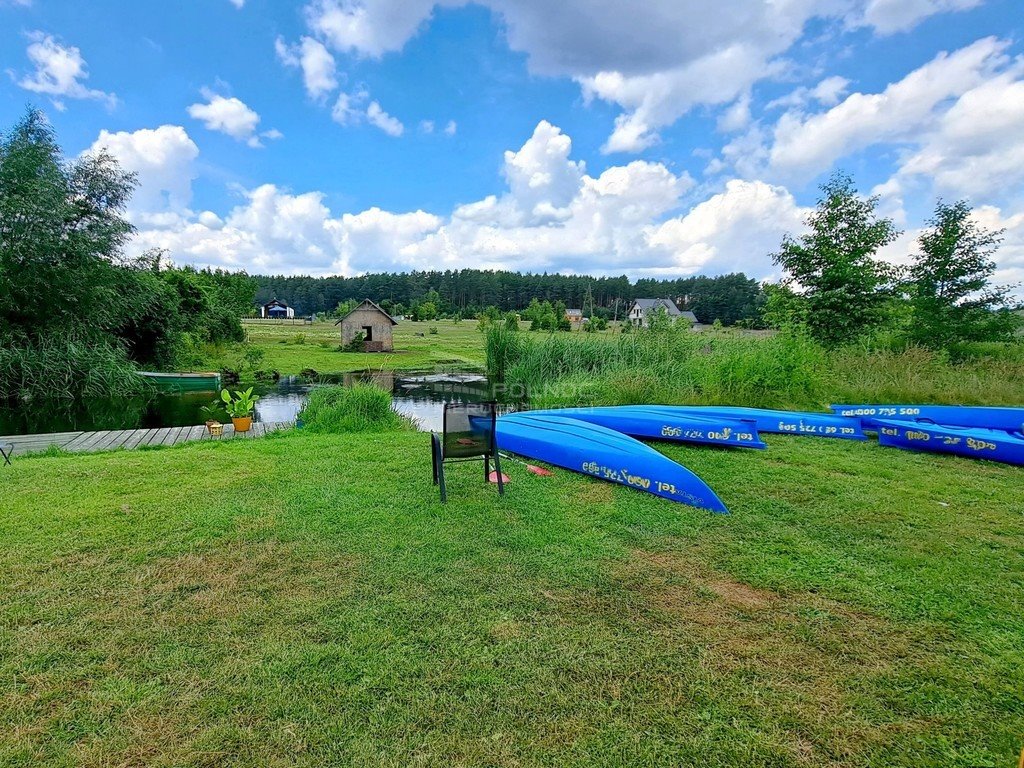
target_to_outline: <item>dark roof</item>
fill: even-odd
[[[634,306],[638,306],[645,314],[658,306],[662,306],[670,317],[678,317],[682,314],[674,302],[669,299],[663,298],[639,298],[635,300]]]
[[[289,306],[286,303],[276,298],[274,298],[269,302],[263,305],[265,308],[274,305],[280,306],[286,308]]]
[[[369,299],[364,299],[361,303],[342,318],[336,321],[335,325],[341,324],[352,314],[357,311],[365,309],[372,309],[384,315],[389,320],[392,325],[397,325],[397,321],[374,302]]]

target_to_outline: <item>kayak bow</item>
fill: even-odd
[[[530,411],[530,415],[549,415],[571,418],[611,429],[631,437],[725,446],[763,449],[767,447],[758,435],[755,423],[752,419],[731,419],[714,416],[703,416],[669,412],[657,407],[624,406],[618,407],[569,408],[548,410]]]
[[[639,490],[674,501],[720,513],[728,513],[727,508],[710,487],[694,473],[650,447],[628,436],[607,428],[570,418],[545,414],[515,413],[501,416],[497,422],[497,441],[499,449],[568,469]]]
[[[859,419],[865,428],[874,429],[881,420],[899,421],[1012,431],[1021,431],[1024,427],[1024,408],[1018,407],[876,404],[862,405],[831,405],[832,410],[841,416]]]
[[[886,420],[876,420],[880,445],[910,450],[947,453],[971,458],[984,459],[1020,466],[1024,464],[1024,437],[1021,433],[990,429],[969,428]]]

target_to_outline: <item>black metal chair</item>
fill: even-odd
[[[496,433],[497,403],[492,402],[478,403],[446,403],[444,407],[442,433],[431,432],[433,482],[440,487],[441,502],[445,502],[447,498],[444,470],[444,463],[468,461],[483,457],[485,483],[489,479],[491,458],[493,458],[499,494],[504,495],[504,485],[497,448]]]
[[[0,443],[0,455],[3,459],[4,465],[12,465],[11,458],[13,453],[14,445],[10,443]]]

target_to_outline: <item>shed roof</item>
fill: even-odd
[[[386,312],[378,305],[370,299],[364,299],[361,303],[342,318],[336,321],[335,325],[343,323],[349,316],[358,311],[370,309],[375,311],[381,314],[390,321],[391,325],[397,325],[397,321],[392,316]]]
[[[692,311],[682,311],[680,314],[681,317],[695,324],[700,323],[696,316]]]
[[[278,306],[286,308],[289,306],[286,303],[276,298],[274,298],[269,302],[263,305],[265,308],[273,306]]]

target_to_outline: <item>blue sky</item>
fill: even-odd
[[[326,274],[408,269],[478,267],[664,276],[743,270],[758,278],[775,276],[768,255],[785,232],[797,232],[822,179],[836,168],[846,169],[907,232],[885,255],[905,259],[937,196],[971,199],[985,225],[1007,229],[999,260],[1002,279],[1024,279],[1024,13],[1015,0],[719,0],[713,14],[701,0],[650,0],[629,4],[590,0],[484,0],[479,4],[422,0],[179,0],[175,2],[0,0],[0,128],[12,125],[30,103],[46,111],[69,155],[106,148],[140,176],[131,216],[139,231],[132,248],[165,247],[173,260],[265,272]]]

